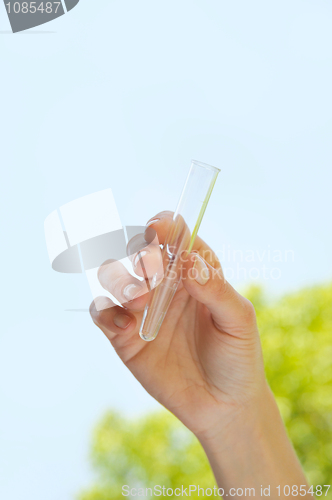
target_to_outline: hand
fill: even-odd
[[[253,488],[258,498],[266,498],[261,492],[261,485],[269,486],[274,498],[279,486],[290,485],[310,489],[287,435],[276,404],[265,378],[261,347],[254,308],[250,302],[235,291],[224,278],[217,255],[197,236],[193,251],[183,264],[182,274],[183,278],[170,306],[156,340],[148,343],[139,337],[139,329],[147,296],[144,292],[144,283],[132,277],[120,263],[106,264],[100,268],[99,277],[101,284],[125,306],[115,306],[109,299],[100,297],[92,304],[90,309],[93,320],[107,336],[121,359],[150,394],[179,418],[199,439],[207,455],[219,486],[224,489],[226,496],[241,498],[245,488]],[[132,260],[135,272],[142,277],[144,268],[147,275],[154,275],[161,265],[159,245],[150,245],[146,254],[142,252],[143,268],[135,255]],[[150,225],[156,231],[160,243],[164,242],[172,217],[171,212],[162,212],[155,217]],[[303,499],[312,498],[309,492]],[[98,312],[100,305],[107,308]],[[282,493],[279,498],[287,499]]]
[[[201,439],[210,440],[219,432],[224,432],[237,414],[248,414],[248,408],[255,406],[257,398],[261,398],[267,388],[265,379],[262,355],[254,308],[250,302],[235,291],[224,278],[220,264],[215,253],[197,236],[194,248],[183,266],[183,279],[174,297],[156,340],[148,343],[142,340],[138,334],[147,295],[142,295],[124,303],[124,307],[116,306],[108,298],[97,298],[96,303],[103,303],[110,308],[98,311],[93,301],[90,309],[93,320],[108,337],[119,356],[147,391],[174,414]],[[142,290],[142,282],[135,280],[121,264],[105,265],[100,268],[99,279],[104,288],[117,298],[121,303]],[[163,212],[154,217],[151,227],[156,231],[160,244],[164,242],[173,214],[169,212]],[[152,275],[160,263],[158,257],[159,247],[143,255],[144,268]],[[141,265],[134,256],[134,270],[142,276]]]

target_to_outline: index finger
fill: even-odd
[[[160,244],[164,245],[173,220],[174,212],[168,211],[162,211],[148,221],[146,225],[145,236],[146,240],[151,240],[153,237],[153,231],[157,232],[157,236]],[[216,269],[220,268],[221,266],[218,258],[214,251],[210,248],[204,240],[198,236],[196,236],[193,247],[191,251],[199,253],[210,265]]]

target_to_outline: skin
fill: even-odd
[[[304,492],[308,485],[285,430],[273,396],[266,381],[260,339],[253,305],[236,291],[224,278],[220,264],[215,254],[204,241],[197,236],[193,250],[184,263],[182,270],[182,281],[169,308],[157,338],[152,342],[143,342],[138,333],[147,296],[146,289],[139,280],[134,279],[121,264],[106,263],[99,269],[99,279],[103,287],[116,297],[124,307],[116,306],[107,298],[98,298],[91,305],[90,310],[93,321],[103,331],[124,363],[147,391],[152,396],[181,420],[199,439],[207,455],[219,486],[227,492],[232,488],[255,488],[257,498],[261,498],[261,485],[266,488],[270,485],[272,498],[284,498],[282,488],[284,484],[303,486],[301,497],[313,499],[312,495]],[[153,217],[149,227],[155,230],[158,238],[150,244],[141,261],[132,256],[134,271],[140,276],[154,274],[161,266],[159,243],[163,244],[173,216],[172,212],[163,212]],[[138,296],[127,302],[124,292],[129,283]],[[281,496],[277,495],[277,485],[281,485]],[[232,498],[241,498],[236,493],[232,490]]]

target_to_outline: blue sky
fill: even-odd
[[[1,80],[1,149],[2,303],[0,344],[0,497],[9,500],[68,500],[91,479],[87,458],[92,427],[107,407],[117,408],[135,415],[157,406],[125,369],[86,313],[68,313],[64,309],[88,307],[91,297],[85,276],[60,275],[51,270],[44,241],[43,224],[47,215],[65,203],[106,188],[112,189],[123,224],[143,224],[160,210],[175,208],[192,157],[222,169],[199,234],[216,249],[256,253],[255,267],[279,268],[278,279],[258,279],[273,297],[315,283],[330,281],[332,277],[331,195],[332,69],[332,5],[328,0],[226,2],[221,0],[143,1],[83,0],[68,14],[31,32],[10,35],[4,6],[0,4]],[[292,251],[295,259],[275,264],[267,261],[268,251]],[[241,290],[251,279],[243,273],[231,282]],[[247,264],[232,260],[223,264],[235,271],[238,264],[249,271]]]

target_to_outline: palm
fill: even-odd
[[[137,315],[138,319],[136,328],[129,337],[115,336],[111,341],[122,360],[151,395],[186,423],[186,414],[190,415],[191,427],[193,423],[193,415],[197,415],[197,426],[202,421],[202,414],[210,415],[210,407],[223,402],[225,410],[244,395],[244,391],[251,381],[250,358],[257,345],[247,351],[247,357],[240,356],[244,340],[217,329],[214,325],[209,312],[205,306],[197,301],[182,287],[175,295],[156,340],[148,343],[143,341],[137,333],[142,313]]]

